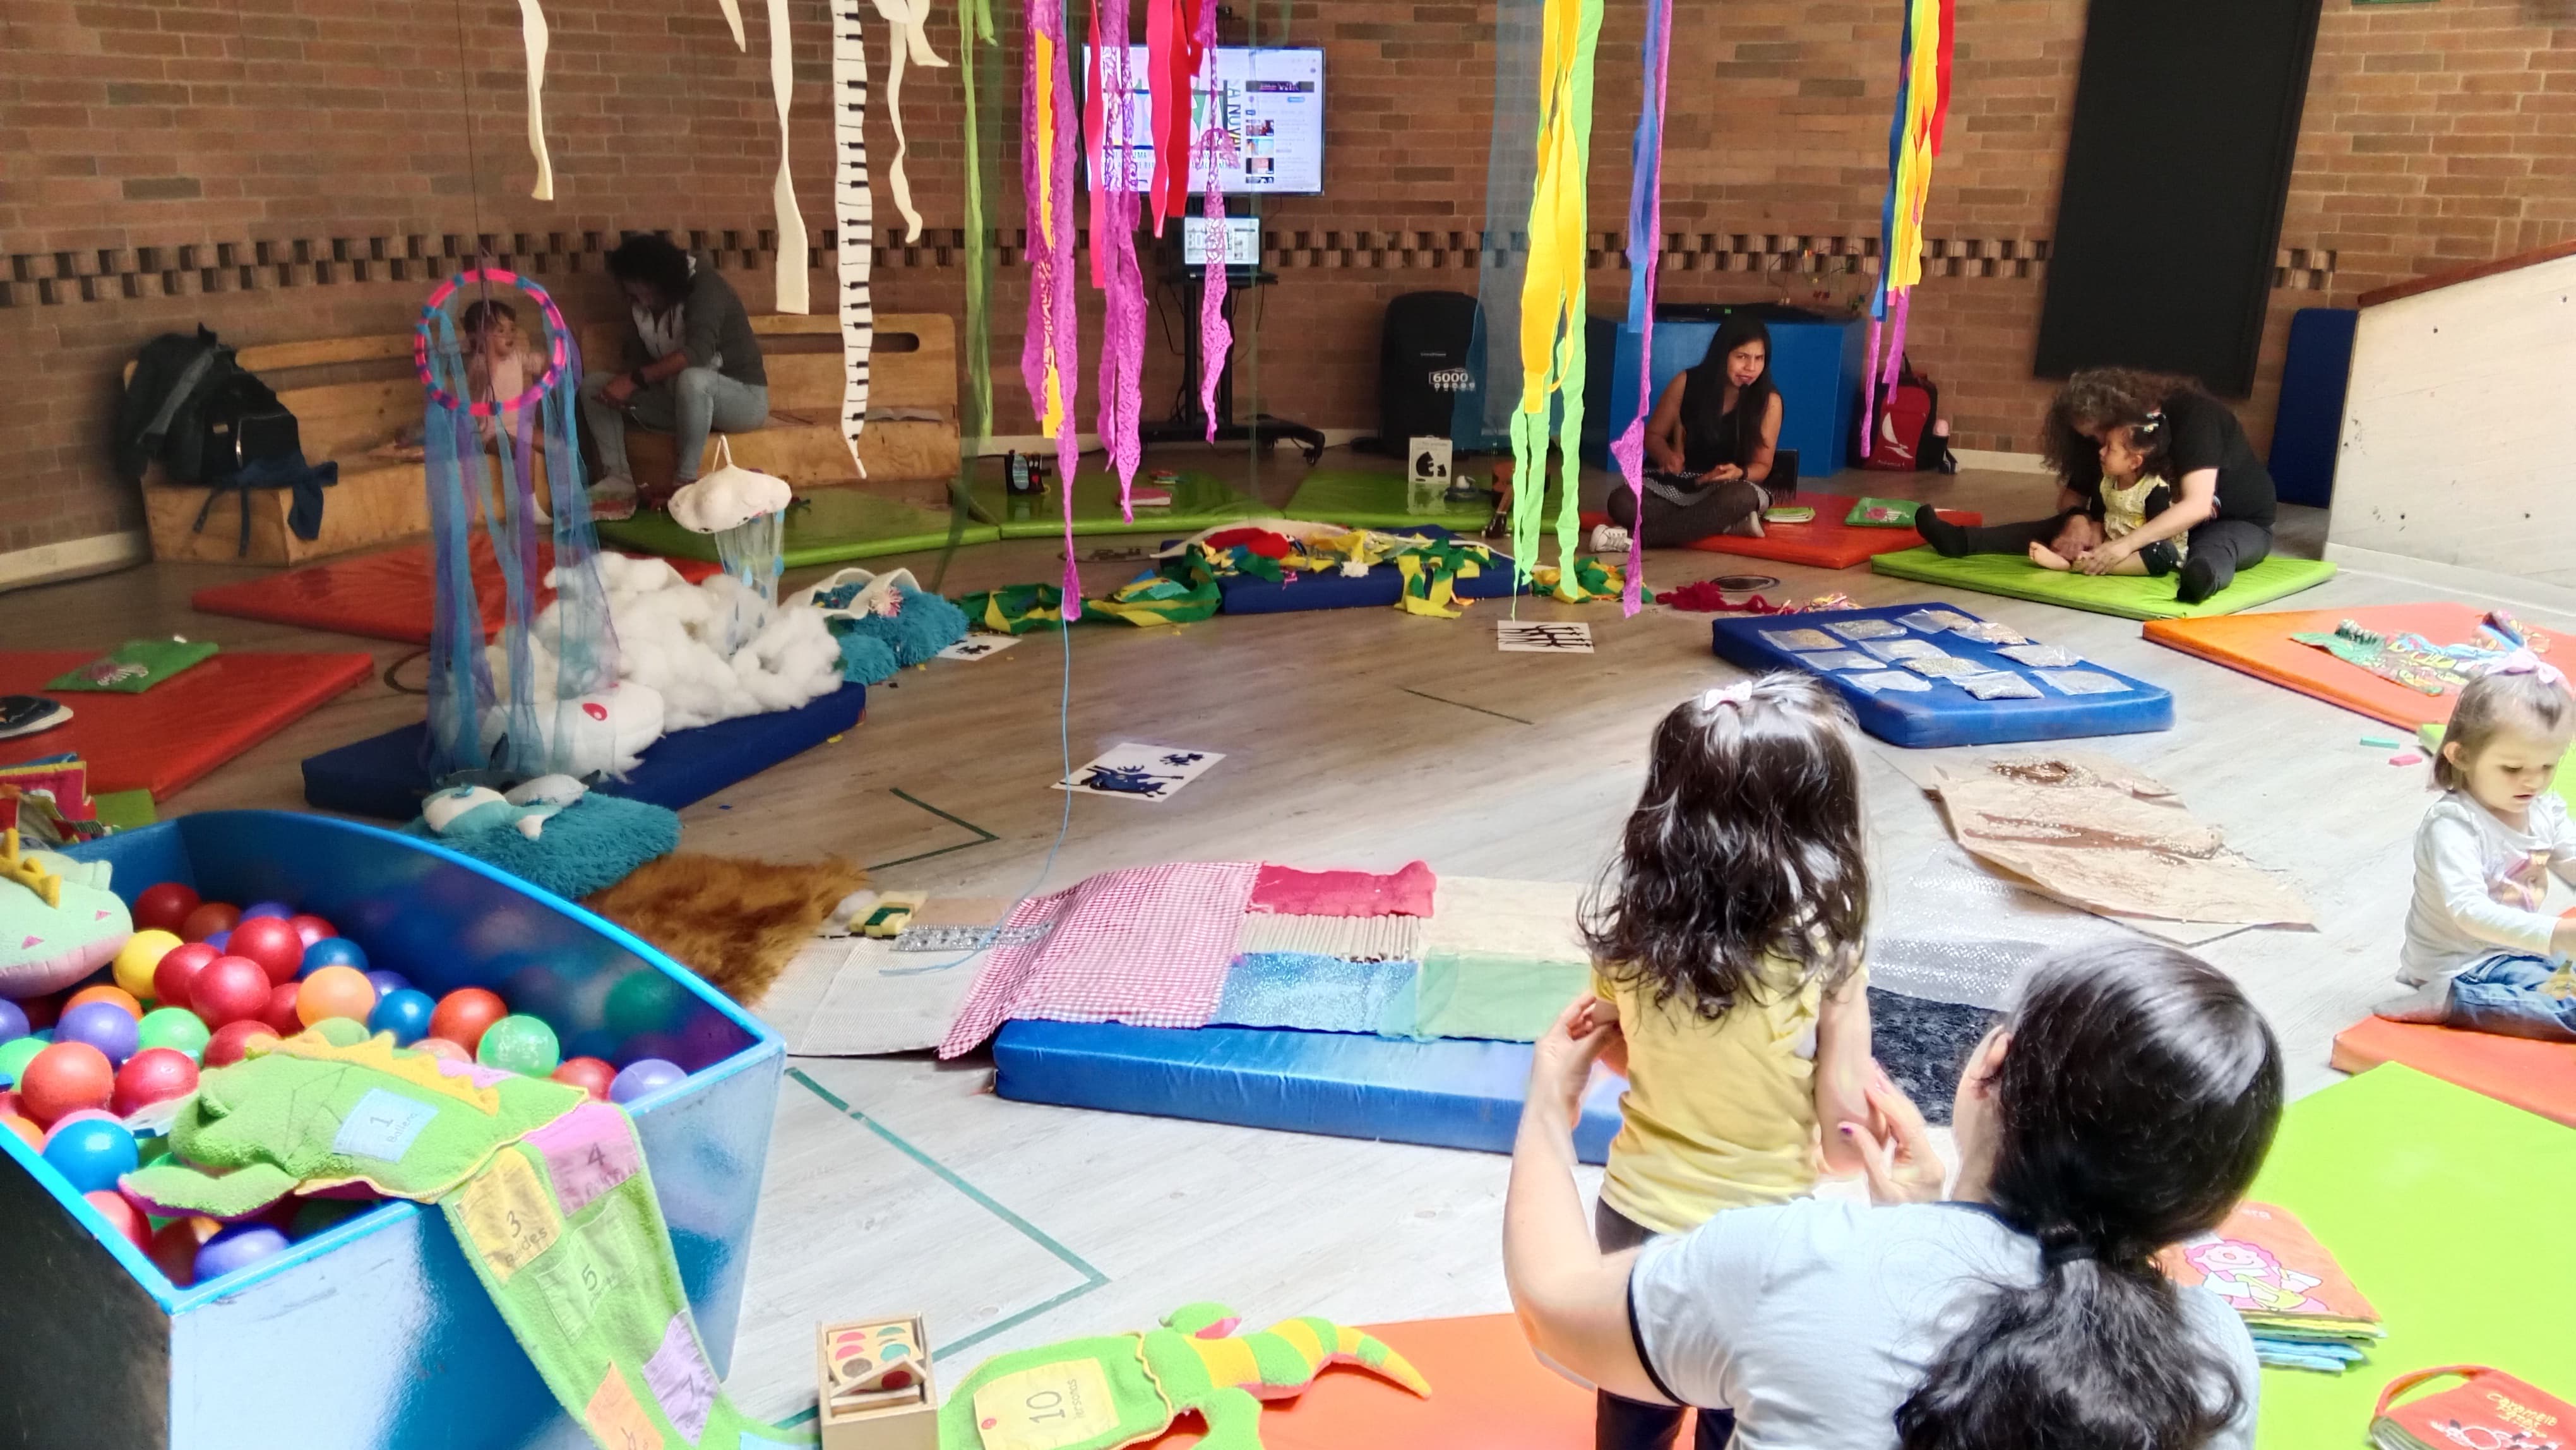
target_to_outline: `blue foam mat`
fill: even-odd
[[[1400,601],[1403,586],[1401,572],[1391,563],[1380,563],[1361,576],[1345,576],[1335,571],[1301,573],[1294,581],[1274,582],[1243,574],[1220,579],[1221,613],[1255,614],[1360,607],[1392,608]],[[1510,558],[1496,553],[1494,565],[1473,578],[1456,580],[1456,596],[1475,599],[1508,597],[1527,588],[1516,584]],[[1404,530],[1439,538],[1454,538],[1453,532],[1435,525]]]
[[[2128,686],[2120,692],[2077,696],[2062,695],[2042,682],[2038,698],[1981,700],[1949,681],[1932,680],[1929,691],[1872,693],[1841,679],[1842,671],[1815,670],[1800,663],[1800,654],[1765,641],[1762,633],[1819,628],[1860,619],[1894,620],[1923,609],[1946,610],[1977,620],[1983,617],[1945,601],[1918,601],[1869,609],[1721,619],[1712,622],[1712,648],[1717,657],[1750,670],[1807,669],[1830,680],[1867,733],[1902,747],[1933,747],[2034,741],[2166,730],[2173,726],[2173,701],[2168,691],[2090,660],[2074,667],[2111,676]],[[1998,647],[1961,639],[1948,632],[1924,634],[1909,630],[1909,636],[1936,644],[1943,652],[2032,678],[2035,672],[1995,652]]]
[[[1470,1040],[1406,1041],[1356,1034],[1215,1027],[1180,1029],[1024,1020],[1007,1023],[993,1040],[998,1095],[1011,1100],[1183,1118],[1289,1131],[1505,1153],[1511,1150],[1533,1051],[1528,1044]],[[1580,1162],[1602,1163],[1620,1124],[1618,1099],[1625,1082],[1604,1073],[1587,1096],[1575,1139]]]
[[[599,792],[679,810],[856,726],[865,708],[866,686],[852,683],[797,709],[743,717],[670,733],[643,752],[640,765],[626,780],[601,782]],[[314,807],[385,820],[407,820],[416,816],[430,783],[421,763],[428,730],[424,721],[307,758],[302,764],[306,801]]]

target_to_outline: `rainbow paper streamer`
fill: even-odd
[[[1169,218],[1186,210],[1188,181],[1191,175],[1192,121],[1191,79],[1199,73],[1205,54],[1215,48],[1214,5],[1204,0],[1147,0],[1148,78],[1156,168],[1151,189],[1151,212],[1155,234],[1160,237]]]
[[[1534,566],[1544,514],[1552,397],[1562,410],[1552,440],[1559,450],[1561,497],[1556,523],[1560,598],[1573,601],[1591,597],[1576,580],[1577,510],[1585,355],[1586,200],[1594,70],[1602,0],[1547,0],[1543,16],[1537,173],[1530,218],[1531,252],[1521,299],[1520,340],[1524,388],[1511,427],[1516,471],[1512,513],[1515,569],[1527,578]]]
[[[1880,282],[1872,298],[1859,455],[1868,457],[1875,439],[1877,400],[1900,377],[1912,290],[1922,276],[1922,223],[1935,158],[1940,154],[1951,83],[1956,0],[1909,0],[1900,46],[1898,96],[1889,134],[1890,180],[1883,208]]]
[[[1632,145],[1632,180],[1626,253],[1632,275],[1628,321],[1639,337],[1638,405],[1635,417],[1611,447],[1633,500],[1630,554],[1622,594],[1622,617],[1635,615],[1642,608],[1643,432],[1655,400],[1652,388],[1652,340],[1655,287],[1660,251],[1660,193],[1661,137],[1669,69],[1671,0],[1651,0],[1642,47],[1644,78],[1640,112]]]
[[[1080,449],[1074,419],[1078,357],[1072,188],[1076,160],[1062,14],[1054,4],[1027,5],[1023,108],[1028,144],[1023,147],[1023,177],[1031,229],[1029,303],[1022,358],[1023,377],[1044,435],[1056,441],[1065,523],[1065,616],[1068,622],[1079,616],[1079,581],[1074,560],[1072,496]]]

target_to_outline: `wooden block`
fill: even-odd
[[[938,1399],[919,1315],[880,1320],[831,1323],[818,1327],[817,1395],[819,1439],[824,1450],[938,1450]],[[897,1388],[884,1387],[888,1378],[904,1381]]]
[[[143,491],[155,559],[284,566],[425,533],[429,526],[424,470],[418,465],[391,465],[352,470],[344,467],[339,483],[324,490],[323,518],[318,537],[309,541],[296,537],[286,522],[293,495],[286,489],[251,490],[247,496],[252,521],[248,552],[240,551],[243,493],[227,490],[207,512],[201,532],[195,525],[212,489],[147,481]]]

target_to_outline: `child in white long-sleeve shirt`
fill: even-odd
[[[2543,911],[2551,875],[2576,886],[2576,824],[2550,785],[2576,730],[2576,704],[2557,672],[2523,652],[2466,685],[2434,764],[2434,779],[2445,793],[2428,811],[2416,835],[2414,896],[2407,920],[2399,977],[2417,990],[2376,1007],[2380,1016],[2545,1040],[2576,1041],[2576,995],[2561,995],[2567,979],[2552,985],[2555,963],[2576,952],[2576,923]]]

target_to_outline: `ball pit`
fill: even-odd
[[[188,1054],[168,1046],[140,1050],[119,1069],[113,1083],[110,1110],[122,1118],[148,1105],[186,1096],[194,1091],[199,1079],[199,1066]]]
[[[119,987],[106,984],[100,984],[78,989],[64,1003],[65,1012],[93,1003],[105,1002],[114,1005],[131,1017],[139,1021],[142,1011],[139,1000]]]
[[[307,914],[298,914],[288,919],[295,930],[303,946],[308,949],[317,942],[338,936],[338,930],[330,921],[317,915]]]
[[[42,1129],[23,1116],[9,1115],[0,1117],[0,1128],[14,1133],[32,1149],[40,1151],[44,1134]]]
[[[119,1193],[107,1190],[84,1192],[83,1198],[108,1221],[112,1229],[138,1249],[148,1249],[151,1233],[148,1219]]]
[[[221,902],[203,902],[187,913],[178,931],[183,941],[200,942],[219,933],[228,933],[240,920],[241,912],[235,907]]]
[[[247,1222],[227,1226],[219,1230],[197,1250],[192,1268],[194,1280],[202,1282],[254,1265],[284,1252],[288,1246],[288,1238],[277,1229],[263,1223]]]
[[[612,1082],[610,1100],[623,1105],[677,1083],[688,1075],[676,1064],[662,1058],[641,1058],[617,1072]]]
[[[472,1055],[460,1045],[448,1039],[432,1036],[419,1039],[412,1046],[418,1050],[426,1052],[442,1060],[463,1063],[472,1062]]]
[[[185,943],[168,951],[155,966],[152,996],[163,1006],[193,1008],[190,992],[194,977],[221,954],[216,948],[202,943]]]
[[[339,937],[328,937],[305,946],[298,972],[307,975],[325,966],[338,965],[354,967],[361,971],[369,969],[367,955],[355,942]]]
[[[131,909],[132,920],[138,930],[158,930],[176,934],[187,918],[202,902],[194,888],[178,882],[164,882],[148,887],[138,895]]]
[[[243,1060],[252,1042],[263,1039],[273,1043],[279,1039],[279,1034],[272,1028],[254,1018],[228,1024],[214,1031],[204,1052],[203,1065],[209,1068],[228,1066]]]
[[[435,1009],[435,1001],[426,994],[406,987],[384,993],[367,1016],[367,1024],[372,1031],[391,1032],[398,1046],[416,1045],[427,1034]]]
[[[31,1030],[26,1013],[17,1003],[0,998],[0,1044],[5,1044],[25,1037]]]
[[[68,1008],[57,1026],[55,1038],[57,1044],[84,1043],[98,1050],[112,1066],[120,1065],[135,1052],[138,1042],[138,1015],[131,1015],[119,1003],[93,1000]]]
[[[483,1034],[474,1052],[478,1063],[527,1076],[548,1077],[561,1063],[560,1043],[553,1029],[539,1017],[513,1014],[494,1022]]]
[[[553,1079],[583,1088],[594,1101],[608,1102],[610,1089],[616,1074],[615,1067],[596,1057],[582,1056],[564,1060],[550,1075]]]
[[[174,1285],[184,1288],[195,1283],[194,1265],[198,1252],[219,1226],[213,1219],[200,1217],[184,1217],[169,1221],[152,1232],[146,1249],[147,1255]]]
[[[243,907],[240,913],[242,919],[274,918],[282,921],[290,920],[295,913],[292,907],[286,903],[274,900],[266,900]]]
[[[414,985],[400,973],[383,969],[361,969],[363,974],[374,987],[379,1000],[395,991],[412,990]]]
[[[308,1026],[330,1018],[344,1018],[365,1023],[376,1002],[376,989],[366,976],[355,968],[335,965],[321,968],[295,985],[295,1013],[301,1024]]]
[[[291,982],[272,986],[267,1002],[256,1018],[281,1037],[294,1035],[306,1025],[298,1013],[300,997],[300,983]]]
[[[0,1044],[0,1084],[17,1088],[29,1063],[50,1044],[48,1040],[32,1036],[23,1036]]]
[[[111,966],[116,985],[138,1000],[155,996],[155,972],[159,963],[168,952],[183,945],[176,933],[156,928],[136,930],[117,953]]]

